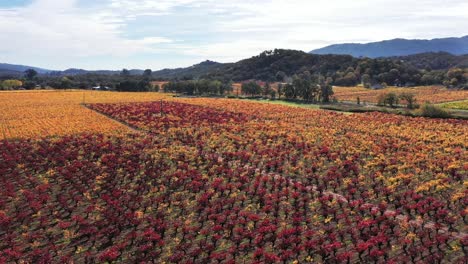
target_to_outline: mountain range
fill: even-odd
[[[153,77],[161,79],[188,78],[198,78],[204,76],[218,76],[227,73],[234,78],[257,78],[280,70],[296,68],[293,72],[304,66],[312,71],[316,66],[333,64],[336,69],[344,68],[355,59],[360,57],[383,58],[397,62],[403,62],[416,68],[437,70],[448,69],[454,67],[468,67],[468,36],[460,38],[451,38],[427,40],[411,40],[399,39],[363,44],[338,44],[312,51],[306,57],[306,53],[282,53],[288,56],[279,57],[279,61],[271,61],[279,56],[268,58],[268,53],[262,53],[265,58],[257,56],[234,63],[220,63],[208,60],[186,68],[164,69],[153,72]],[[0,76],[21,77],[26,69],[34,69],[40,74],[52,76],[70,76],[88,74],[111,75],[120,74],[121,71],[103,70],[90,71],[82,69],[69,69],[62,71],[57,71],[29,66],[0,63]],[[134,69],[129,72],[133,75],[142,75],[144,70]],[[244,71],[245,67],[249,68],[249,72]]]
[[[283,71],[288,75],[292,75],[303,70],[308,70],[312,72],[328,69],[332,71],[344,71],[350,66],[354,66],[361,61],[371,60],[377,63],[392,65],[398,68],[396,65],[404,65],[415,69],[438,70],[446,70],[457,67],[464,68],[468,68],[468,55],[455,55],[445,52],[431,52],[405,56],[398,56],[374,59],[356,58],[349,55],[333,55],[335,54],[322,55],[310,54],[299,51],[287,50],[277,50],[273,52],[265,52],[257,56],[239,61],[235,63],[220,63],[208,61],[197,64],[187,68],[167,69],[153,72],[153,77],[160,79],[175,79],[212,77],[221,78],[226,78],[234,80],[259,79],[264,80],[268,79],[279,71]]]
[[[215,72],[220,69],[232,64],[233,63],[221,63],[208,60],[194,65],[189,67],[183,68],[169,69],[165,69],[153,72],[153,77],[163,79],[167,79],[180,78],[185,76],[190,77],[199,77],[206,74],[210,72]]]
[[[104,70],[88,70],[72,68],[61,71],[47,69],[30,66],[2,63],[0,63],[0,76],[5,76],[18,77],[22,76],[24,72],[28,69],[33,69],[37,71],[40,75],[59,76],[70,76],[88,74],[111,75],[120,74],[122,71]],[[139,75],[143,74],[144,70],[137,69],[129,70],[131,75]]]
[[[25,71],[29,69],[33,69],[37,71],[40,74],[46,74],[52,72],[51,70],[35,67],[22,65],[8,64],[4,63],[0,63],[0,76],[21,76],[24,72]]]
[[[310,51],[313,54],[334,54],[351,55],[355,57],[365,57],[374,58],[381,57],[404,56],[430,52],[445,52],[458,55],[468,54],[468,35],[460,38],[440,38],[428,40],[414,39],[398,39],[388,40],[363,44],[355,43],[336,44]]]
[[[121,71],[105,70],[88,70],[72,68],[62,71],[52,70],[29,66],[12,64],[0,63],[0,76],[21,77],[26,69],[35,69],[40,75],[59,76],[71,76],[88,74],[109,75],[116,75],[121,73]],[[185,76],[199,76],[215,70],[220,67],[228,65],[230,63],[220,63],[208,60],[207,60],[186,68],[164,69],[152,72],[154,77],[158,78],[171,79],[176,77]],[[145,70],[133,69],[129,71],[131,75],[142,75]]]

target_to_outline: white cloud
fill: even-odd
[[[196,63],[200,59],[212,59],[222,61],[234,61],[255,55],[266,49],[283,48],[310,50],[334,43],[349,42],[367,42],[400,37],[407,38],[428,38],[466,35],[468,26],[468,2],[461,0],[423,0],[415,2],[404,0],[362,0],[358,1],[340,0],[260,0],[256,1],[246,0],[219,1],[215,0],[105,0],[98,3],[93,0],[35,0],[28,6],[0,10],[0,61],[28,63],[32,61],[45,61],[44,58],[55,58],[54,62],[62,61],[61,65],[75,66],[74,61],[88,59],[96,64],[95,68],[107,68],[111,57],[114,63],[119,59],[120,65],[136,67],[171,66],[180,61]],[[82,1],[94,2],[91,8],[81,7]],[[157,60],[159,65],[142,65]],[[148,55],[156,57],[150,61]]]
[[[0,55],[0,60],[12,61],[17,57],[32,58],[36,56],[62,56],[66,58],[101,56],[118,56],[125,57],[144,52],[157,52],[155,44],[168,43],[172,41],[165,37],[158,37],[150,36],[139,39],[129,39],[124,37],[123,27],[127,21],[118,14],[104,10],[85,10],[76,8],[77,0],[37,0],[32,4],[25,7],[0,11],[0,38],[2,55]]]
[[[405,0],[378,0],[370,1],[324,0],[313,1],[303,0],[292,0],[286,1],[272,0],[261,3],[246,1],[237,4],[236,12],[243,12],[250,15],[234,19],[221,20],[215,27],[216,32],[235,33],[236,38],[230,38],[218,43],[212,43],[187,50],[192,54],[201,54],[224,61],[225,59],[236,60],[253,55],[263,50],[277,48],[285,48],[298,49],[307,51],[330,44],[346,42],[368,42],[394,38],[428,38],[466,35],[468,26],[468,14],[463,10],[468,10],[468,4],[463,1],[444,1],[426,0],[414,2],[409,2]]]
[[[174,41],[172,40],[167,38],[161,37],[148,37],[135,41],[144,44],[154,44],[167,43],[171,43]]]

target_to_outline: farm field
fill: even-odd
[[[11,138],[36,138],[54,135],[69,135],[82,132],[115,133],[122,133],[129,130],[127,127],[94,112],[80,105],[84,102],[89,103],[110,103],[123,102],[156,101],[169,96],[161,93],[120,93],[89,91],[21,91],[19,92],[0,92],[0,119],[1,125],[0,130],[0,139]]]
[[[372,103],[377,103],[379,95],[386,93],[393,92],[397,94],[407,92],[415,94],[418,103],[430,102],[431,103],[441,103],[464,100],[468,99],[468,91],[464,90],[449,90],[445,88],[436,86],[420,86],[422,87],[408,88],[401,88],[393,87],[377,90],[368,89],[361,87],[333,87],[335,97],[341,101],[349,101],[356,102],[358,96],[361,102]]]
[[[144,263],[153,261],[160,263],[465,263],[468,259],[468,120],[414,118],[378,113],[344,115],[333,112],[238,100],[195,98],[171,98],[163,94],[89,93],[84,100],[88,108],[81,107],[82,93],[41,95],[28,96],[22,93],[0,93],[13,110],[2,113],[2,119],[29,119],[36,114],[26,110],[38,105],[53,105],[36,116],[74,113],[62,111],[65,106],[83,108],[83,114],[96,119],[92,130],[84,120],[65,133],[57,132],[43,135],[60,135],[43,139],[36,132],[0,141],[0,222],[0,262],[53,263],[91,262]],[[52,126],[62,129],[63,124],[58,119]]]
[[[468,110],[468,100],[463,100],[465,101],[459,101],[444,103],[440,105],[445,108],[455,109],[464,110]]]

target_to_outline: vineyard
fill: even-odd
[[[82,103],[107,103],[126,102],[155,101],[169,97],[167,95],[156,93],[119,93],[84,91],[72,91],[68,92],[56,91],[25,91],[23,92],[0,92],[0,139],[13,138],[37,138],[55,135],[72,135],[76,133],[89,132],[112,134],[118,134],[129,130],[127,127],[120,124],[81,106]]]
[[[468,180],[467,121],[414,118],[378,113],[343,115],[338,113],[225,99],[165,99],[163,103],[150,99],[124,97],[103,93],[104,98],[88,99],[86,111],[125,128],[111,133],[84,132],[80,125],[74,133],[58,137],[0,140],[0,247],[0,262],[51,263],[96,262],[139,263],[154,262],[163,263],[466,263],[468,259]],[[68,104],[80,105],[76,98]]]
[[[333,87],[335,97],[341,101],[352,101],[356,103],[358,96],[361,102],[372,103],[377,103],[380,95],[392,92],[398,94],[405,92],[408,92],[414,94],[419,104],[427,102],[434,103],[441,103],[455,101],[466,100],[468,97],[468,91],[452,90],[436,86],[422,86],[424,87],[406,88],[399,88],[393,87],[376,90],[368,89],[361,87]]]

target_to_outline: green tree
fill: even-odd
[[[344,82],[346,86],[353,86],[357,84],[358,80],[356,74],[353,72],[349,72],[344,76],[342,81]]]
[[[129,80],[125,80],[125,81],[119,83],[116,88],[117,88],[118,91],[140,92],[149,91],[151,88],[151,86],[149,82],[144,80],[138,81]]]
[[[208,87],[208,93],[211,94],[221,94],[220,91],[221,91],[222,83],[218,80],[207,81]]]
[[[222,84],[220,94],[231,93],[233,92],[233,83],[231,80]]]
[[[447,79],[449,85],[453,86],[457,86],[460,84],[464,84],[466,80],[464,80],[464,72],[462,69],[458,68],[451,68],[447,73],[446,75]]]
[[[26,79],[31,80],[33,80],[37,75],[38,74],[36,70],[32,69],[29,69],[24,72]]]
[[[379,95],[378,101],[378,105],[383,106],[387,106],[394,107],[398,104],[399,100],[399,98],[396,93],[390,92],[392,93],[387,93]]]
[[[150,69],[146,69],[143,73],[143,77],[147,78],[151,78],[152,74],[152,70]]]
[[[253,81],[251,81],[247,83],[243,83],[241,87],[242,93],[253,96],[261,94],[262,90],[260,85]]]
[[[2,82],[2,86],[4,90],[7,90],[16,89],[22,86],[24,84],[21,81],[12,79],[10,80],[5,80]]]
[[[301,98],[306,101],[316,101],[320,93],[320,86],[314,81],[310,72],[306,71],[305,72],[299,75],[295,75],[293,78],[293,82],[292,84],[294,87],[297,96]]]
[[[364,74],[361,76],[361,80],[362,84],[365,88],[370,88],[371,84],[371,78],[369,74]]]
[[[283,71],[278,71],[276,74],[275,79],[276,77],[276,81],[280,82],[284,82],[287,76]]]
[[[321,102],[328,103],[330,102],[330,99],[333,94],[334,94],[332,84],[331,86],[332,80],[330,77],[326,79],[327,80],[321,82],[320,87],[320,98]]]
[[[407,108],[412,109],[414,109],[416,101],[415,94],[404,92],[405,93],[401,93],[399,96],[400,99],[406,102],[407,106]]]
[[[296,92],[295,87],[294,85],[287,83],[289,84],[284,85],[283,89],[284,93],[283,91],[284,96],[288,99],[295,99],[297,96]]]
[[[271,99],[275,99],[276,97],[276,92],[273,88],[272,90],[271,88],[270,93],[269,95]]]
[[[37,83],[34,81],[27,81],[23,83],[23,87],[26,89],[30,90],[35,88]]]
[[[281,97],[284,93],[283,85],[282,83],[278,83],[277,90],[279,100],[280,98],[281,100]]]
[[[266,83],[263,89],[263,95],[266,96],[270,96],[272,90],[271,86],[269,82],[266,82]]]
[[[386,82],[394,85],[398,85],[399,83],[398,84],[400,77],[400,71],[397,69],[394,68],[390,70],[387,76],[387,80],[385,80]]]
[[[60,88],[63,89],[67,89],[72,88],[72,81],[67,77],[63,77],[61,80],[60,84]]]
[[[127,69],[123,69],[121,72],[121,76],[127,77],[130,76],[130,71]]]

